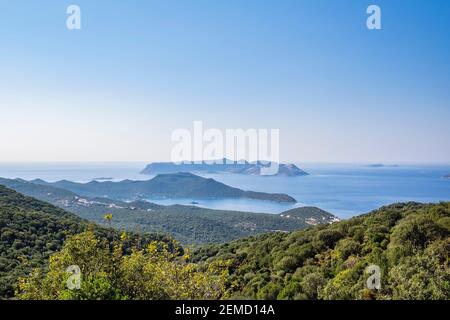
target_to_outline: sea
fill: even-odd
[[[201,175],[240,189],[273,193],[285,193],[297,199],[297,204],[290,204],[248,199],[221,199],[215,200],[189,199],[166,199],[162,200],[148,199],[153,202],[166,205],[177,204],[194,204],[201,207],[216,209],[244,211],[277,214],[296,207],[307,206],[315,206],[325,210],[343,219],[369,212],[382,206],[397,202],[414,201],[428,203],[434,203],[442,201],[450,201],[450,180],[442,177],[450,173],[450,165],[424,165],[370,166],[362,164],[349,164],[299,163],[298,166],[310,174],[298,177],[259,176],[231,174],[203,174]],[[108,180],[119,181],[126,179],[137,180],[149,180],[152,176],[140,174],[146,163],[0,163],[0,177],[30,180],[38,178],[51,182],[65,179],[78,182],[88,182],[93,180],[104,181]]]

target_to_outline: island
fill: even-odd
[[[374,164],[370,164],[365,166],[365,167],[372,168],[385,168],[394,167],[398,167],[398,165],[396,164],[392,164],[388,165],[380,163],[376,163]]]
[[[259,161],[254,162],[240,161],[234,161],[225,158],[223,159],[209,162],[207,161],[198,162],[186,161],[179,164],[171,162],[155,162],[147,165],[141,172],[142,174],[151,175],[170,173],[186,172],[193,173],[229,173],[249,175],[261,175],[261,168],[268,167],[267,162]],[[308,173],[298,167],[294,164],[286,164],[280,163],[278,166],[278,171],[275,175],[280,176],[291,177],[308,175]]]
[[[64,180],[53,182],[46,182],[40,179],[31,181],[32,184],[56,187],[56,188],[72,192],[82,196],[97,198],[108,198],[116,200],[126,201],[160,199],[237,199],[241,198],[272,201],[288,203],[296,203],[295,199],[287,194],[246,191],[226,185],[211,178],[204,178],[188,172],[179,172],[181,173],[160,174],[149,180],[143,181],[125,180],[118,182],[108,181],[100,182],[95,180],[88,183],[80,183]]]

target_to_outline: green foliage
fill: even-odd
[[[212,245],[199,248],[194,255],[195,260],[201,263],[208,264],[218,259],[226,258],[231,260],[230,276],[232,283],[228,288],[228,294],[232,297],[260,299],[274,298],[281,299],[450,299],[450,273],[449,264],[450,242],[450,202],[426,205],[414,203],[398,204],[384,207],[369,214],[325,226],[319,226],[291,233],[275,233],[235,241],[225,245]],[[368,276],[365,272],[366,267],[372,264],[379,266],[381,273],[381,290],[371,290],[365,287]]]
[[[322,273],[318,272],[313,273],[309,273],[304,276],[301,281],[301,286],[299,292],[295,298],[300,296],[300,297],[312,300],[318,299],[318,293],[321,292],[327,281],[326,280]]]
[[[152,234],[140,234],[119,232],[112,228],[101,228],[49,204],[27,197],[0,186],[0,298],[12,298],[17,282],[17,298],[24,299],[217,299],[221,298],[252,299],[450,299],[450,202],[429,205],[410,203],[387,206],[368,214],[328,225],[319,225],[302,231],[268,233],[223,244],[213,244],[200,247],[191,255],[169,238]],[[364,272],[370,264],[379,265],[381,273],[381,290],[370,290],[365,286],[368,275]],[[66,283],[70,275],[66,268],[72,265],[80,266],[82,278],[80,290],[69,290]],[[122,216],[117,210],[105,217],[104,205],[99,205],[95,213],[100,221],[105,220],[110,227],[117,227]],[[220,227],[194,224],[180,227],[184,234],[189,231],[213,233]],[[142,211],[145,206],[149,215],[158,215],[158,208],[150,204],[138,204]],[[185,212],[187,221],[189,216],[194,220],[196,215]]]
[[[217,299],[223,296],[225,280],[228,273],[222,273],[216,264],[211,264],[206,271],[199,271],[197,265],[189,262],[189,256],[177,250],[173,251],[165,242],[153,242],[141,250],[134,248],[130,254],[124,254],[124,243],[120,240],[115,242],[112,249],[107,241],[98,237],[91,231],[86,232],[70,237],[64,245],[61,251],[51,256],[49,266],[47,271],[36,269],[31,276],[20,279],[17,299],[47,300],[73,299],[80,300],[140,299]],[[70,265],[78,265],[81,271],[81,285],[79,289],[70,289],[66,283],[70,275],[66,270]]]
[[[52,205],[20,194],[4,187],[0,186],[0,299],[12,297],[18,277],[29,274],[33,268],[45,268],[50,255],[61,249],[67,237],[90,229],[99,236],[103,237],[106,241],[111,242],[120,237],[119,232],[112,230],[106,230]],[[143,235],[130,234],[124,245],[124,250],[129,252],[133,246],[143,246],[151,241],[156,240],[171,242],[168,237],[153,234]]]
[[[92,206],[73,206],[66,208],[81,217],[100,224],[109,225],[104,218],[105,209],[112,213],[114,217],[111,222],[112,228],[130,231],[153,232],[169,234],[185,245],[212,243],[221,243],[258,234],[270,232],[277,230],[292,231],[309,227],[304,219],[281,217],[281,215],[208,209],[194,206],[177,205],[167,206],[158,206],[151,209],[141,209],[140,204],[122,204],[120,208],[110,208],[98,205]]]
[[[432,299],[449,299],[450,291],[449,256],[450,248],[450,240],[447,236],[448,239],[436,241],[427,247],[425,251],[421,251],[412,256],[403,257],[402,262],[393,266],[388,275],[392,288],[392,294],[394,299],[419,299],[423,300]]]

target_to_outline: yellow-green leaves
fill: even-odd
[[[197,264],[189,263],[186,255],[181,256],[179,252],[172,250],[168,244],[161,242],[153,241],[144,249],[140,250],[136,248],[129,254],[123,254],[122,250],[123,242],[127,240],[126,232],[122,233],[120,241],[116,241],[112,247],[105,241],[95,235],[93,231],[87,231],[69,238],[66,242],[62,250],[50,258],[48,271],[43,275],[40,270],[35,271],[30,277],[20,279],[17,295],[19,299],[217,299],[221,298],[225,290],[225,278],[229,273],[209,270],[200,271]],[[69,265],[79,266],[81,273],[81,286],[79,290],[72,290],[65,285],[70,274],[65,271]]]

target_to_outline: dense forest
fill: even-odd
[[[33,268],[46,268],[50,256],[61,249],[66,239],[70,236],[89,230],[110,243],[120,238],[120,232],[112,229],[100,227],[52,205],[20,194],[0,185],[0,299],[13,296],[18,277],[28,275]],[[171,239],[165,236],[154,234],[138,235],[130,233],[127,240],[123,246],[126,251],[130,252],[131,248],[144,246],[154,240],[158,240],[167,243],[173,243]]]
[[[72,206],[67,209],[86,219],[101,224],[105,211],[110,212],[114,215],[112,226],[118,229],[145,232],[153,232],[169,234],[186,246],[213,243],[222,243],[241,238],[263,233],[278,231],[287,232],[307,228],[310,224],[323,223],[328,223],[338,218],[327,212],[312,207],[298,208],[286,215],[270,214],[207,209],[195,206],[177,205],[155,207],[149,211],[141,209],[143,203],[133,203],[130,209],[130,205],[120,208],[107,208],[100,206]]]
[[[274,299],[450,299],[450,202],[426,205],[416,203],[396,204],[384,207],[371,213],[329,225],[323,225],[292,233],[272,233],[240,240],[222,245],[212,245],[200,248],[194,255],[196,262],[207,265],[217,260],[228,260],[231,266],[227,294],[231,298]],[[368,290],[365,285],[369,275],[364,271],[371,264],[381,267],[381,288],[377,290]]]
[[[223,244],[204,245],[191,251],[183,248],[170,238],[153,234],[141,235],[97,226],[44,202],[24,196],[0,186],[0,286],[1,298],[32,299],[287,299],[450,299],[450,203],[430,204],[407,203],[390,205],[367,214],[331,224],[324,224],[293,232],[274,232],[242,239]],[[369,275],[365,270],[370,264],[380,267],[380,288],[370,290],[365,286]],[[72,275],[66,269],[73,264],[80,267],[80,288],[70,290],[66,283]],[[115,218],[111,215],[104,215],[105,220],[110,223]]]

